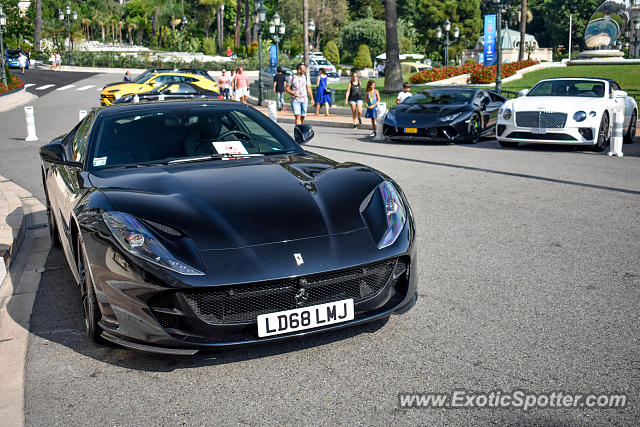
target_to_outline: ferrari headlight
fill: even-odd
[[[183,275],[203,275],[206,274],[176,259],[165,247],[138,219],[131,215],[120,212],[104,212],[102,216],[107,226],[120,245],[128,252],[151,263]]]
[[[587,116],[586,112],[582,111],[577,111],[579,112],[574,113],[573,118],[576,122],[580,122],[584,121],[587,117]]]
[[[508,120],[512,117],[512,113],[511,109],[507,108],[502,112],[502,115],[503,119]]]
[[[440,121],[444,122],[453,121],[463,113],[459,112],[457,113],[455,113],[444,116],[439,118]]]
[[[373,236],[378,242],[377,247],[380,249],[390,246],[397,240],[406,222],[407,214],[404,204],[398,192],[392,183],[388,181],[384,181],[364,200],[361,212]]]

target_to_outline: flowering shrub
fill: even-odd
[[[488,83],[495,81],[496,75],[496,66],[486,67],[480,64],[472,62],[459,66],[449,66],[423,71],[414,75],[409,78],[410,83],[417,84],[423,84],[446,79],[465,74],[470,74],[469,83],[475,84]],[[505,78],[515,74],[519,70],[539,63],[538,61],[532,60],[526,60],[524,61],[511,63],[502,65],[501,72],[502,77]]]
[[[2,85],[4,84],[0,83],[0,95],[4,94],[5,93],[19,88],[23,86],[23,83],[19,77],[15,75],[11,74],[7,72],[6,71],[7,81],[8,85]]]

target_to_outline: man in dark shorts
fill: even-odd
[[[277,105],[278,111],[284,110],[284,97],[286,78],[282,71],[282,69],[279,65],[277,68],[277,73],[274,77],[274,82],[273,89],[276,94]]]

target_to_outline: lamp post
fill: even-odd
[[[640,45],[640,18],[636,17],[633,22],[634,33],[633,37],[630,37],[631,44],[634,58],[638,58],[639,56],[637,52],[637,47],[639,43]]]
[[[439,26],[436,30],[436,35],[441,44],[445,47],[445,52],[444,65],[447,66],[449,61],[448,59],[449,57],[448,52],[449,46],[455,43],[459,36],[460,31],[458,26],[454,27],[453,32],[453,40],[450,39],[450,35],[451,25],[450,21],[448,19],[443,23],[444,27],[445,39],[441,40],[443,33],[441,28]]]
[[[270,35],[272,39],[276,44],[276,67],[279,60],[279,43],[284,36],[286,30],[284,22],[281,25],[281,20],[279,14],[276,12],[272,18],[272,20],[268,27]]]
[[[7,77],[5,71],[5,60],[3,40],[3,36],[4,28],[6,25],[6,14],[5,16],[2,10],[2,6],[0,4],[0,55],[1,77],[1,81],[4,86],[7,86]]]
[[[60,21],[64,22],[67,24],[69,43],[69,64],[74,65],[72,54],[73,47],[71,35],[71,22],[77,20],[77,12],[75,11],[71,12],[71,8],[68,4],[65,9],[65,14],[61,9],[59,12],[59,17]]]
[[[222,55],[223,53],[223,42],[224,44],[223,36],[224,20],[223,22],[224,16],[224,7],[225,9],[224,3],[220,5],[218,13],[218,40],[219,54]]]
[[[258,38],[259,69],[258,72],[258,106],[261,106],[263,97],[263,92],[262,94],[263,87],[262,74],[261,76],[262,66],[262,26],[266,19],[266,8],[264,7],[263,0],[256,0],[255,3],[254,24],[257,26]]]
[[[313,40],[315,35],[314,33],[316,29],[316,28],[313,18],[309,19],[308,30],[309,28],[309,36],[310,40]]]
[[[497,6],[497,13],[496,11],[497,19],[497,29],[496,42],[497,64],[497,73],[496,77],[495,88],[497,91],[501,91],[502,80],[501,77],[502,50],[501,22],[502,8],[501,0],[493,0],[493,4]]]

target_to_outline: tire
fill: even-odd
[[[464,138],[462,142],[465,144],[475,144],[479,142],[481,134],[481,121],[479,116],[474,113],[469,120],[469,125],[467,130],[467,134]]]
[[[81,298],[85,322],[85,330],[89,338],[95,343],[101,344],[105,342],[101,337],[102,329],[99,325],[101,314],[95,294],[94,286],[92,281],[91,276],[87,270],[88,260],[84,246],[78,235],[78,271],[80,278]]]
[[[623,140],[624,144],[629,144],[633,143],[636,132],[637,122],[637,111],[634,110],[632,114],[627,132],[624,136]]]
[[[517,148],[519,144],[518,142],[503,141],[499,141],[499,145],[502,147],[507,148]]]
[[[609,143],[610,138],[609,127],[609,117],[606,112],[603,115],[599,129],[596,144],[594,148],[595,151],[600,152],[604,150]]]
[[[56,222],[49,200],[48,195],[46,198],[47,213],[49,230],[50,238],[54,247],[59,248],[62,246]]]

